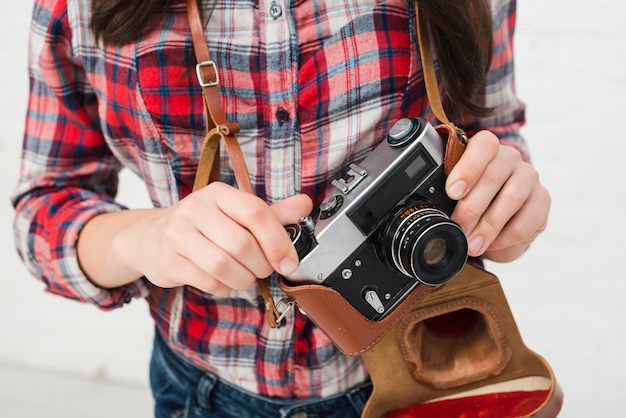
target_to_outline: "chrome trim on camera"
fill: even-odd
[[[347,174],[346,178],[342,178],[333,180],[331,184],[339,189],[342,193],[347,194],[355,188],[367,175],[367,171],[361,168],[355,164],[350,164],[350,169]]]

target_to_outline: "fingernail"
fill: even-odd
[[[289,258],[284,258],[284,259],[280,261],[279,266],[281,275],[282,274],[283,274],[287,275],[293,273],[296,269],[297,268],[297,264],[293,259]]]
[[[451,199],[453,199],[457,200],[462,196],[466,189],[466,183],[463,181],[458,181],[452,185],[449,189],[449,195]]]
[[[471,254],[475,256],[482,254],[482,250],[485,243],[485,239],[481,236],[476,236],[469,241],[469,249]]]

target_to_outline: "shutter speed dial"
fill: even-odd
[[[344,199],[342,195],[337,194],[335,195],[331,195],[326,198],[321,202],[320,207],[320,214],[319,219],[326,219],[330,217],[338,211],[342,206],[344,202]]]

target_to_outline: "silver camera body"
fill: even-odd
[[[385,317],[419,285],[438,286],[454,278],[460,271],[467,260],[468,246],[463,229],[449,218],[456,203],[446,195],[443,163],[446,144],[432,126],[423,118],[403,118],[395,123],[384,140],[361,162],[350,165],[346,175],[331,182],[334,187],[312,215],[286,228],[298,252],[300,263],[298,269],[286,278],[292,284],[321,284],[335,289],[362,314],[369,319],[377,321]]]

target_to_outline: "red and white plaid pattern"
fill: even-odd
[[[117,308],[137,297],[147,297],[156,323],[174,348],[199,365],[252,392],[281,397],[320,397],[335,394],[365,380],[368,374],[358,358],[343,356],[305,316],[291,312],[284,327],[272,330],[265,325],[263,303],[256,289],[217,299],[191,288],[157,289],[144,280],[113,290],[96,288],[81,272],[74,247],[80,227],[96,214],[123,209],[115,200],[118,171],[125,166],[144,179],[155,207],[171,206],[190,192],[204,134],[202,96],[193,71],[186,67],[192,51],[184,1],[171,1],[164,15],[152,20],[137,41],[123,47],[105,48],[95,42],[89,28],[89,0],[36,0],[30,42],[30,95],[20,179],[13,196],[17,211],[15,232],[18,251],[33,274],[44,282],[49,291],[107,309]],[[413,3],[405,1],[355,0],[218,0],[206,30],[211,53],[219,69],[221,98],[228,117],[241,123],[240,139],[256,194],[271,203],[302,191],[317,201],[322,198],[331,180],[352,161],[360,159],[378,143],[395,120],[406,115],[419,115],[434,120],[426,100],[416,39]],[[478,97],[480,103],[498,108],[494,116],[480,120],[464,114],[454,119],[469,131],[488,128],[524,152],[524,143],[517,131],[524,121],[524,106],[514,95],[512,46],[515,17],[515,0],[493,0],[496,51],[488,83]],[[234,183],[226,155],[222,155],[222,181]],[[283,11],[276,19],[269,12],[273,4]],[[272,290],[277,300],[283,296],[272,279]]]

